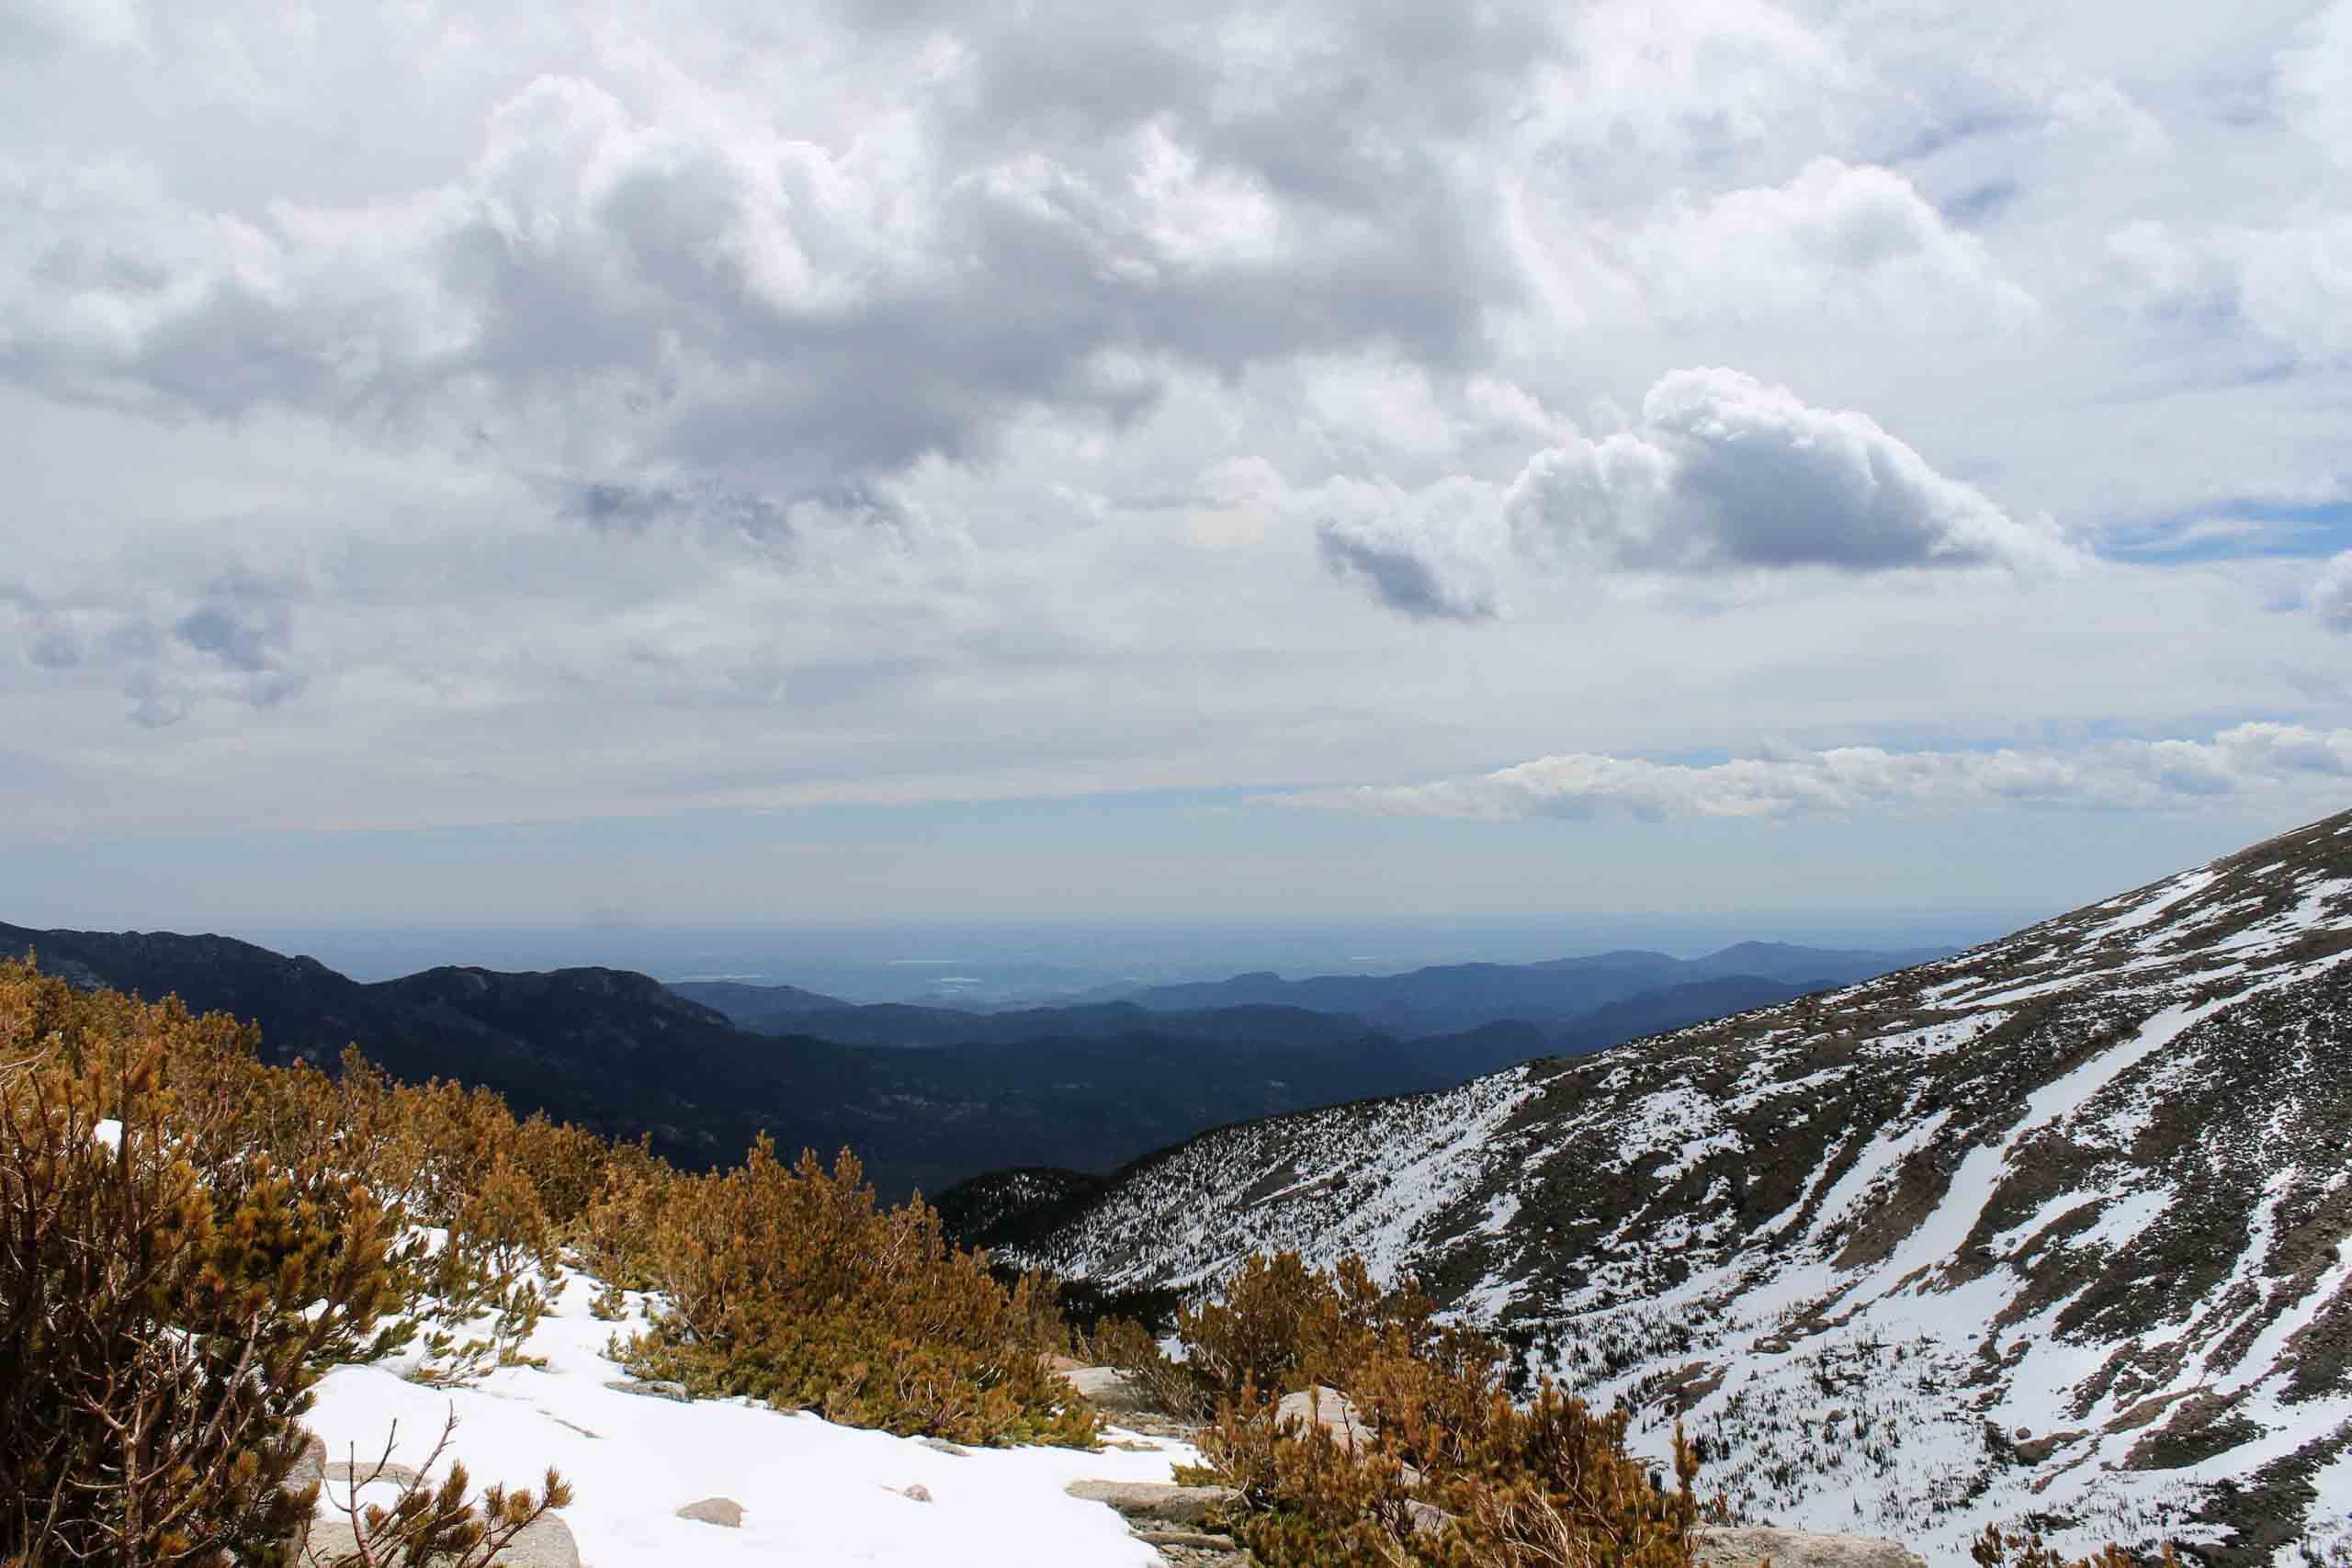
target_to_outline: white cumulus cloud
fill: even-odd
[[[1920,806],[2024,805],[2158,809],[2224,795],[2261,793],[2293,784],[2352,779],[2352,729],[2320,730],[2295,725],[2250,722],[2202,739],[2123,740],[2065,750],[1992,750],[1777,749],[1770,755],[1710,764],[1667,763],[1591,753],[1557,754],[1479,775],[1419,784],[1306,791],[1267,798],[1278,804],[1376,815],[1501,820],[1619,815],[1641,818],[1771,818]]]
[[[1856,571],[1993,564],[2025,570],[2061,567],[2072,553],[2048,525],[2014,520],[1980,490],[1939,473],[1922,456],[1862,412],[1813,408],[1791,391],[1725,367],[1672,371],[1650,388],[1636,427],[1596,441],[1578,438],[1538,456],[1519,474],[1504,502],[1519,543],[1542,558],[1586,559],[1605,567],[1677,572],[1819,566]]]
[[[1886,168],[1816,157],[1786,185],[1740,188],[1700,205],[1679,199],[1674,214],[1632,237],[1628,258],[1654,308],[1672,319],[1692,321],[1770,317],[1868,321],[1878,332],[2007,331],[2029,327],[2041,314],[2033,296],[2004,274],[1983,242],[1950,224],[1907,179]]]
[[[1730,368],[1698,367],[1669,372],[1650,388],[1634,427],[1597,439],[1576,434],[1536,454],[1507,485],[1454,479],[1414,494],[1385,487],[1378,505],[1354,517],[1323,520],[1319,536],[1327,560],[1404,614],[1469,619],[1497,614],[1495,581],[1516,564],[1553,570],[1695,574],[1824,567],[1849,572],[1994,566],[2029,574],[2064,570],[2080,558],[2048,519],[2016,519],[1979,489],[1939,473],[1922,455],[1860,412],[1814,408],[1791,391]]]

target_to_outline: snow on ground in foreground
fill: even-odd
[[[547,1367],[500,1369],[474,1387],[437,1388],[413,1383],[381,1367],[339,1367],[325,1377],[306,1424],[326,1441],[329,1461],[372,1464],[397,1422],[394,1461],[421,1466],[453,1410],[458,1423],[448,1455],[465,1464],[475,1490],[493,1482],[536,1490],[551,1463],[573,1488],[576,1502],[561,1511],[586,1568],[671,1568],[676,1564],[870,1564],[925,1568],[1140,1568],[1159,1561],[1109,1507],[1064,1496],[1065,1484],[1079,1478],[1169,1482],[1173,1464],[1199,1462],[1190,1446],[1153,1438],[1157,1450],[976,1450],[960,1458],[910,1440],[734,1401],[673,1402],[605,1388],[628,1374],[603,1354],[609,1337],[639,1325],[597,1322],[587,1310],[597,1285],[573,1275],[526,1348]],[[746,1510],[740,1530],[675,1518],[679,1506],[713,1495],[733,1499]],[[322,1512],[334,1512],[348,1489],[329,1482]],[[930,1503],[902,1495],[915,1483],[930,1490]]]

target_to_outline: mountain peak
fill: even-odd
[[[1441,1093],[1293,1115],[1216,1131],[1127,1172],[1026,1255],[1104,1284],[1193,1286],[1220,1277],[1249,1251],[1296,1247],[1317,1263],[1358,1250],[1387,1279],[1417,1272],[1444,1304],[1514,1335],[1587,1397],[1632,1406],[1638,1440],[1661,1447],[1678,1418],[1706,1440],[1735,1505],[1783,1524],[1890,1532],[1957,1563],[1984,1523],[2035,1513],[2069,1553],[2172,1533],[2194,1516],[2214,1562],[2263,1563],[2301,1538],[2352,1466],[2352,1214],[2342,1153],[2352,1142],[2352,814],[2330,818],[1943,960],[1577,1059],[1536,1062]]]

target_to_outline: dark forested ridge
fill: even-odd
[[[215,935],[0,929],[0,953],[36,953],[42,967],[69,978],[232,1014],[257,1025],[268,1060],[333,1065],[349,1043],[399,1078],[456,1077],[613,1136],[650,1135],[658,1151],[690,1167],[729,1163],[763,1130],[788,1148],[855,1149],[887,1195],[941,1189],[977,1172],[1022,1164],[1103,1171],[1212,1126],[1319,1104],[1437,1087],[1562,1048],[1532,1025],[1505,1021],[1433,1037],[1401,1039],[1351,1018],[1254,1004],[1170,1016],[1124,1004],[984,1016],[916,1008],[855,1008],[805,991],[813,1005],[788,1033],[760,1033],[644,975],[597,967],[515,974],[450,965],[365,985],[306,958]],[[1736,1005],[1729,994],[1691,999],[1685,1006]]]

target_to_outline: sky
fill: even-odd
[[[864,4],[0,1],[0,920],[113,927],[428,921],[781,921],[1777,909],[2063,909],[2352,804],[2352,5],[1631,3]]]

